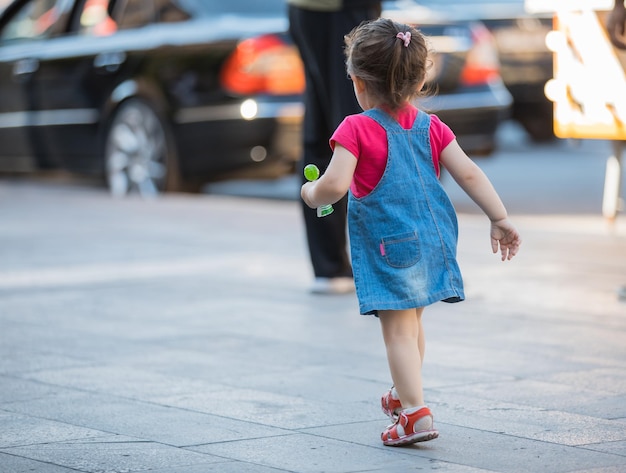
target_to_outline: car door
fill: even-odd
[[[41,166],[100,173],[102,168],[99,138],[101,109],[120,75],[120,68],[127,58],[124,49],[129,46],[111,37],[117,26],[108,15],[109,0],[20,0],[10,13],[11,18],[0,31],[4,40],[0,47],[0,66],[2,70],[2,93],[8,97],[1,99],[0,111],[4,112],[0,117],[1,134],[0,155],[32,155]]]
[[[32,67],[32,63],[6,58],[0,45],[0,170],[7,171],[17,171],[30,170],[33,166],[32,156],[28,136],[29,129],[27,115],[28,105],[27,96],[25,92],[27,76],[26,69]]]
[[[4,95],[1,106],[3,114],[2,141],[0,154],[8,155],[31,156],[40,167],[57,167],[58,161],[55,157],[55,148],[45,139],[46,130],[59,124],[65,119],[48,103],[51,91],[42,86],[41,79],[48,69],[47,62],[64,40],[67,44],[68,25],[75,7],[75,0],[18,0],[9,7],[0,25],[0,66],[3,70],[2,81]]]
[[[45,167],[49,164],[37,151],[38,142],[36,130],[36,121],[33,111],[35,98],[32,94],[33,76],[39,68],[38,52],[41,44],[51,33],[46,23],[51,15],[46,15],[56,3],[50,0],[19,1],[4,12],[0,24],[0,167],[5,170],[30,170],[35,163]]]
[[[45,143],[47,160],[65,169],[96,173],[101,172],[101,149],[99,141],[101,110],[120,74],[120,69],[126,60],[125,45],[117,44],[113,34],[116,30],[116,25],[108,15],[108,0],[67,0],[72,3],[68,17],[58,17],[60,33],[43,43],[38,56],[38,67],[31,77],[30,94],[34,97],[33,112],[37,122],[36,133],[41,143]]]

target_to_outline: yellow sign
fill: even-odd
[[[554,102],[554,130],[557,137],[564,138],[590,138],[616,140],[626,140],[626,52],[617,50],[611,45],[604,27],[606,12],[598,12],[591,9],[557,10],[554,14],[554,24],[553,29],[546,38],[547,47],[554,52],[554,78],[547,83],[545,89],[546,96]]]

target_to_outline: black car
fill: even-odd
[[[554,138],[553,127],[553,105],[546,97],[544,90],[545,84],[553,76],[553,65],[552,54],[548,49],[545,42],[546,35],[552,28],[552,14],[544,12],[532,12],[525,9],[525,0],[474,0],[470,2],[459,0],[416,0],[422,5],[430,10],[436,18],[462,22],[479,21],[487,27],[494,37],[500,60],[502,77],[514,100],[510,116],[519,122],[534,141],[545,141]],[[534,3],[542,4],[541,0]]]
[[[136,188],[143,194],[198,188],[204,182],[225,177],[230,171],[245,169],[260,170],[268,163],[283,163],[287,169],[299,158],[304,79],[301,60],[288,35],[285,0],[230,0],[223,2],[204,0],[14,0],[0,16],[0,163],[32,157],[40,168],[58,168],[105,177],[112,194],[122,195]],[[427,22],[428,15],[416,16],[416,12],[391,2],[384,12],[419,25],[432,39],[436,52],[432,80],[440,92],[427,105],[449,123],[468,152],[488,152],[493,149],[495,130],[511,104],[511,98],[501,81],[490,38],[476,34],[478,23]]]
[[[0,156],[33,155],[40,166],[105,175],[113,194],[123,194],[135,186],[145,193],[194,187],[207,177],[267,160],[296,159],[293,146],[283,145],[281,133],[296,124],[303,113],[300,98],[303,82],[300,58],[284,32],[287,27],[282,0],[261,2],[236,0],[226,2],[141,0],[17,0],[7,8],[0,20]]]

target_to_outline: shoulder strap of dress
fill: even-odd
[[[415,130],[421,128],[428,128],[430,125],[430,114],[418,108],[418,112],[412,128],[413,129]]]
[[[395,120],[390,116],[386,113],[380,109],[376,108],[373,108],[363,112],[363,115],[367,116],[373,119],[380,124],[383,128],[388,129],[392,128],[394,126],[399,126]]]

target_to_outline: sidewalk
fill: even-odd
[[[160,473],[297,472],[578,472],[609,473],[626,472],[626,302],[618,301],[617,289],[626,283],[626,223],[622,217],[611,233],[600,216],[514,216],[525,241],[517,259],[503,264],[490,251],[487,220],[477,215],[461,214],[459,257],[465,279],[467,300],[457,305],[435,304],[424,313],[428,349],[423,372],[427,398],[441,438],[406,448],[383,447],[379,435],[388,422],[379,407],[379,398],[390,384],[380,330],[375,318],[359,316],[355,296],[314,296],[306,292],[312,278],[296,202],[213,196],[171,196],[153,201],[113,200],[101,190],[0,181],[0,472],[156,472]]]

